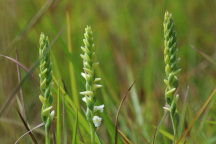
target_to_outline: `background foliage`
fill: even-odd
[[[180,80],[178,109],[185,119],[179,131],[179,136],[199,110],[215,87],[215,62],[212,63],[192,48],[196,48],[207,54],[210,58],[215,59],[216,19],[216,1],[208,0],[178,0],[126,0],[122,1],[110,0],[93,0],[89,1],[85,0],[50,0],[46,1],[40,0],[0,0],[0,54],[6,55],[15,58],[17,48],[19,56],[19,61],[24,65],[29,68],[35,63],[38,58],[39,36],[42,31],[48,36],[51,42],[61,29],[63,32],[51,48],[51,52],[54,70],[54,74],[60,85],[64,84],[71,100],[73,94],[72,90],[74,86],[79,96],[79,103],[81,104],[80,115],[84,115],[81,108],[86,105],[81,101],[79,92],[84,90],[84,80],[79,73],[82,71],[82,62],[80,56],[84,29],[86,25],[91,25],[93,29],[95,45],[96,45],[96,58],[100,63],[97,73],[102,79],[103,87],[97,94],[98,104],[105,103],[105,111],[103,115],[104,122],[97,132],[99,136],[104,143],[114,143],[114,122],[118,107],[121,99],[135,79],[135,84],[125,102],[121,110],[119,120],[119,129],[134,143],[141,143],[150,142],[155,130],[163,115],[163,107],[165,103],[164,94],[163,95],[165,86],[163,82],[165,75],[164,71],[163,52],[164,47],[163,40],[163,29],[162,25],[165,11],[168,10],[173,14],[177,36],[180,60],[179,67],[183,68],[179,76]],[[215,143],[216,139],[215,115],[214,98],[209,106],[195,123],[188,137],[188,143]],[[0,118],[0,143],[13,143],[26,131],[16,111],[17,103],[15,98],[7,108],[5,113]],[[27,121],[31,128],[41,123],[40,114],[41,104],[38,98],[40,91],[38,86],[32,78],[28,78],[22,87]],[[4,104],[7,98],[18,84],[16,64],[0,56],[0,107]],[[69,108],[74,112],[72,113],[66,108],[65,119],[66,117],[66,130],[68,143],[71,143],[74,131],[74,126],[76,119],[76,108]],[[156,139],[157,143],[170,143],[169,134],[172,134],[172,127],[169,119],[167,116]],[[43,143],[44,138],[42,127],[33,132],[39,143]],[[78,128],[78,141],[87,141],[84,130]],[[189,86],[189,91],[188,98],[185,105],[183,103],[187,86]],[[39,68],[35,69],[34,74],[38,79]],[[54,105],[56,109],[57,94],[54,94]],[[21,78],[27,73],[21,69]],[[28,137],[20,142],[24,143],[29,140]],[[67,25],[66,12],[70,19]],[[75,86],[72,81],[71,76],[75,78]],[[123,142],[119,135],[119,143]],[[71,71],[71,60],[73,67],[73,71]],[[56,91],[58,86],[54,86]]]

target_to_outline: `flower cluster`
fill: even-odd
[[[164,108],[169,111],[170,111],[170,115],[171,117],[174,130],[174,134],[176,131],[176,129],[178,121],[178,113],[176,105],[179,96],[175,93],[178,86],[178,81],[177,74],[180,70],[177,66],[177,62],[181,59],[177,58],[177,45],[176,36],[174,28],[174,23],[172,18],[172,14],[171,14],[168,12],[165,13],[165,14],[163,26],[164,28],[164,43],[165,47],[164,52],[164,56],[165,68],[166,78],[164,81],[166,85],[165,94],[165,98],[168,105],[169,106]]]
[[[52,112],[52,104],[53,98],[51,92],[51,88],[52,72],[52,68],[50,58],[50,54],[48,50],[47,49],[49,44],[48,37],[44,37],[46,36],[42,33],[41,33],[39,42],[40,46],[39,48],[40,66],[40,71],[39,75],[40,79],[40,84],[41,94],[39,97],[39,98],[42,103],[42,108],[41,115],[42,119],[45,124],[46,140],[46,144],[49,144],[50,142],[49,136],[49,132],[54,116],[55,113],[54,110]]]
[[[86,114],[87,119],[90,124],[94,124],[95,127],[99,127],[101,124],[102,118],[99,118],[101,117],[95,115],[95,112],[98,111],[103,112],[104,105],[96,106],[95,105],[96,100],[95,93],[96,89],[97,89],[103,86],[99,84],[96,83],[102,79],[100,78],[96,78],[95,71],[95,66],[99,64],[94,61],[95,53],[95,47],[93,41],[93,35],[91,27],[87,26],[85,29],[84,38],[83,43],[84,41],[84,47],[81,47],[81,48],[84,53],[85,54],[81,54],[81,58],[83,59],[83,70],[85,71],[80,74],[85,78],[86,82],[86,90],[82,92],[79,93],[85,96],[81,99],[86,103],[87,107]]]

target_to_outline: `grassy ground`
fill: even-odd
[[[216,2],[209,0],[183,0],[179,1],[167,0],[126,0],[122,1],[110,0],[94,0],[90,1],[84,0],[50,0],[46,1],[40,0],[0,0],[0,54],[16,58],[16,49],[19,56],[19,61],[29,69],[35,64],[38,59],[39,36],[42,31],[49,36],[50,42],[55,42],[51,48],[51,54],[54,76],[57,82],[53,84],[54,106],[57,112],[57,102],[59,102],[59,115],[61,121],[57,122],[57,116],[51,131],[56,131],[56,124],[60,124],[62,143],[72,143],[76,134],[76,142],[88,143],[89,137],[88,127],[84,114],[85,104],[81,100],[80,92],[84,90],[85,81],[80,74],[82,70],[82,61],[80,57],[84,28],[88,25],[92,26],[96,48],[96,59],[100,64],[97,70],[97,75],[101,77],[103,86],[97,93],[97,104],[105,104],[105,111],[103,115],[103,125],[97,129],[97,133],[104,144],[114,143],[115,119],[120,101],[132,83],[136,81],[121,109],[119,117],[119,130],[131,141],[138,144],[145,143],[150,143],[155,131],[164,114],[163,106],[165,105],[164,93],[165,85],[163,81],[165,75],[164,71],[163,52],[164,47],[163,38],[163,20],[165,11],[168,10],[173,13],[176,29],[180,60],[179,67],[183,68],[179,76],[179,97],[178,105],[181,121],[179,125],[177,139],[178,139],[200,110],[214,89],[216,84],[215,71],[216,7]],[[186,143],[197,144],[216,144],[216,119],[215,114],[216,108],[214,104],[215,98],[213,97],[204,111],[194,123],[186,138]],[[6,144],[14,143],[26,130],[17,112],[19,108],[16,96],[21,100],[21,93],[17,90],[17,94],[13,97],[0,117],[0,142]],[[41,110],[41,104],[38,97],[40,93],[39,87],[36,81],[29,76],[22,85],[26,118],[27,123],[31,129],[42,123],[40,116]],[[15,63],[0,56],[0,108],[4,105],[15,89],[19,84],[17,69]],[[173,135],[171,122],[168,115],[162,123],[155,140],[159,144],[171,143]],[[44,128],[40,127],[32,131],[39,144],[44,142]],[[25,136],[19,143],[31,143],[31,137]],[[38,73],[40,68],[36,67],[32,74],[39,80]],[[21,68],[21,79],[25,78],[26,72]],[[118,135],[118,143],[124,143],[120,135]],[[78,132],[76,132],[76,119],[78,119]],[[58,96],[58,87],[61,91]],[[59,138],[59,133],[55,133]]]

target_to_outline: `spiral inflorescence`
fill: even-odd
[[[39,48],[40,66],[40,71],[39,75],[40,79],[40,84],[41,94],[39,97],[42,103],[42,108],[41,115],[42,119],[45,124],[46,131],[47,130],[49,130],[51,126],[52,121],[54,116],[54,111],[51,112],[52,106],[52,102],[53,100],[51,92],[51,88],[52,72],[52,68],[50,58],[50,53],[47,49],[49,45],[48,37],[44,37],[46,36],[42,33],[41,33],[39,42],[40,46]]]
[[[170,113],[174,129],[174,134],[176,131],[176,129],[178,121],[178,113],[177,109],[176,104],[178,98],[178,94],[176,94],[176,90],[178,86],[178,81],[177,74],[180,70],[177,66],[177,64],[179,60],[179,58],[177,58],[177,45],[176,36],[174,28],[174,23],[172,18],[172,14],[171,14],[168,12],[165,13],[165,14],[163,26],[164,28],[164,43],[165,47],[164,52],[164,56],[165,68],[166,78],[164,81],[166,85],[165,93],[165,97],[166,101],[169,106],[168,111],[169,109]]]
[[[85,29],[84,38],[83,43],[84,41],[84,46],[82,47],[81,48],[84,53],[80,55],[83,60],[83,68],[84,72],[80,74],[85,78],[86,82],[86,84],[85,86],[86,90],[80,93],[83,95],[84,95],[83,101],[85,102],[87,106],[86,115],[88,122],[97,127],[99,126],[101,122],[101,118],[97,116],[94,116],[95,112],[95,111],[99,110],[102,112],[104,105],[99,106],[95,106],[96,99],[95,94],[96,89],[101,87],[103,86],[96,83],[102,79],[100,78],[96,78],[95,69],[95,67],[98,63],[95,62],[95,46],[93,42],[93,35],[91,27],[87,26]]]

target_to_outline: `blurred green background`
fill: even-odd
[[[68,43],[71,42],[72,50],[72,56],[74,60],[74,71],[77,93],[84,90],[84,81],[80,74],[82,70],[82,62],[80,56],[84,29],[88,24],[92,27],[94,35],[94,39],[96,47],[96,59],[100,63],[97,73],[102,79],[103,89],[97,93],[98,104],[105,103],[105,114],[110,118],[113,128],[119,102],[135,79],[135,84],[124,104],[120,113],[119,122],[119,127],[124,134],[134,143],[145,143],[150,142],[155,130],[163,115],[163,106],[165,105],[164,92],[165,87],[163,80],[165,76],[164,72],[163,51],[164,46],[163,41],[163,18],[166,10],[170,11],[173,15],[177,36],[180,60],[179,67],[183,68],[179,75],[180,83],[179,92],[180,96],[178,106],[180,114],[183,114],[185,119],[180,129],[185,129],[204,103],[215,87],[216,82],[215,64],[211,63],[199,53],[193,49],[193,47],[202,51],[214,60],[215,59],[216,19],[216,0],[126,0],[122,1],[114,0],[6,0],[0,0],[0,54],[9,56],[15,58],[17,49],[19,57],[19,61],[24,65],[29,68],[35,63],[38,58],[39,36],[42,31],[49,36],[50,42],[62,30],[64,30],[54,45],[51,49],[52,57],[55,63],[53,72],[57,79],[64,82],[66,88],[69,94],[72,95],[71,84],[71,80],[70,61],[67,55]],[[187,143],[205,144],[208,143],[216,143],[216,127],[215,125],[216,115],[215,116],[214,97],[210,105],[195,123],[188,137]],[[16,111],[17,105],[16,98],[7,108],[6,111],[0,119],[0,143],[5,144],[13,143],[26,131]],[[40,91],[38,86],[32,78],[27,79],[22,87],[23,91],[26,116],[28,122],[31,128],[41,123],[40,114],[41,104],[38,98]],[[7,98],[18,84],[16,64],[0,56],[0,107],[4,104]],[[108,122],[104,122],[101,128],[98,129],[98,133],[104,143],[113,143],[114,138],[107,131]],[[157,143],[172,143],[166,134],[159,132],[156,139]],[[161,129],[166,132],[172,134],[172,128],[168,116],[163,123]],[[44,136],[40,133],[41,127],[39,131],[34,133],[41,144]],[[189,86],[189,92],[186,106],[183,105],[187,86]],[[66,13],[68,12],[70,29],[67,28]],[[39,67],[33,72],[38,80]],[[21,78],[27,73],[21,69]],[[80,95],[79,102],[85,107]],[[70,41],[68,41],[68,31],[71,35]],[[179,137],[183,130],[179,130]],[[70,127],[68,127],[68,133],[70,133]],[[20,143],[26,143],[25,139]],[[182,110],[186,107],[185,111]]]

